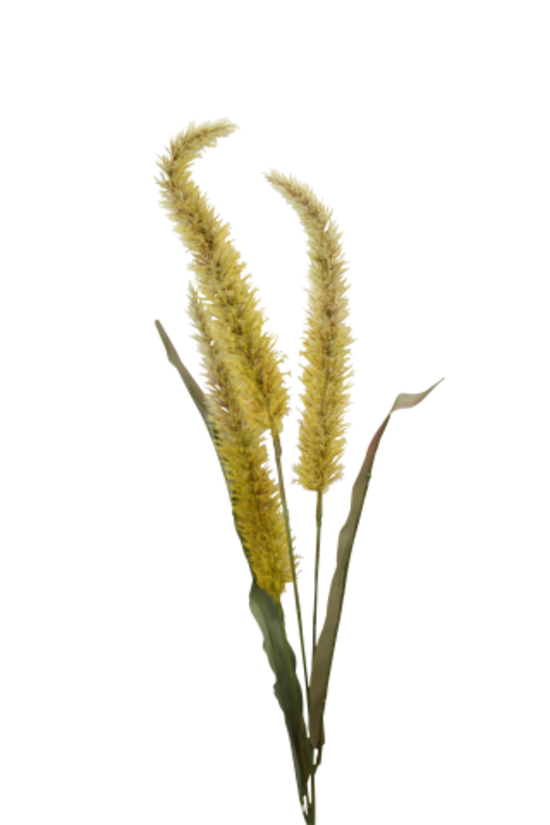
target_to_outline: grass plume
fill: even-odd
[[[175,225],[175,229],[192,253],[191,269],[195,272],[211,339],[216,344],[217,358],[222,358],[228,384],[248,426],[245,436],[248,440],[252,429],[261,434],[267,429],[271,431],[279,480],[279,489],[296,601],[306,684],[307,689],[307,674],[293,541],[282,477],[280,436],[283,418],[289,411],[289,395],[279,366],[285,357],[275,352],[275,337],[262,331],[265,315],[259,306],[249,275],[243,276],[244,265],[229,239],[230,226],[222,224],[205,197],[191,179],[190,167],[205,147],[214,145],[220,137],[231,134],[237,127],[227,119],[197,125],[192,123],[171,141],[165,155],[158,160],[162,175],[157,181],[162,193],[161,201]],[[237,452],[243,448],[240,444],[232,454],[232,461],[237,462]],[[241,518],[249,505],[238,505]],[[250,482],[259,486],[258,477],[252,473]],[[266,447],[257,445],[256,450],[263,451]],[[247,473],[246,461],[241,470]]]
[[[349,287],[343,276],[347,270],[340,245],[341,234],[332,218],[332,212],[315,195],[309,186],[301,183],[291,176],[284,176],[274,170],[264,176],[296,211],[308,237],[308,252],[310,260],[307,323],[301,354],[306,359],[301,378],[305,391],[300,397],[304,406],[299,427],[299,462],[294,467],[297,482],[307,489],[324,493],[332,483],[343,476],[343,466],[341,462],[346,442],[343,434],[349,425],[343,421],[349,402],[350,377],[353,373],[349,364],[350,346],[353,341],[350,328],[344,321],[350,313],[346,293]]]
[[[187,268],[192,277],[187,279],[186,290],[192,280],[208,312],[204,319],[212,339],[224,342],[224,357],[228,363],[228,369],[235,374],[249,420],[275,435],[283,435],[285,420],[292,415],[293,390],[290,384],[291,370],[285,367],[290,354],[281,348],[279,331],[270,325],[269,308],[262,302],[263,294],[261,287],[253,278],[247,262],[236,244],[232,222],[221,215],[218,204],[208,196],[194,176],[195,165],[208,149],[217,148],[222,140],[226,140],[242,130],[239,121],[223,116],[188,122],[171,134],[164,153],[155,153],[156,173],[154,177],[160,207],[165,219],[172,227],[187,258]],[[208,381],[198,374],[208,394]]]
[[[195,289],[190,283],[188,311],[196,331],[193,336],[198,344],[208,389],[207,404],[209,415],[216,433],[215,443],[227,477],[231,485],[231,501],[236,524],[243,541],[244,548],[257,584],[279,602],[286,584],[292,582],[292,571],[285,526],[279,494],[270,473],[266,445],[258,430],[250,425],[243,411],[227,365],[223,347],[216,339],[208,313]]]

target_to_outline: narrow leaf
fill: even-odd
[[[250,608],[260,627],[264,638],[263,646],[276,679],[274,686],[274,692],[284,714],[291,746],[300,801],[307,795],[307,782],[310,776],[312,761],[312,751],[303,716],[302,692],[296,674],[296,661],[295,656],[287,640],[284,625],[279,616],[276,603],[270,595],[253,582],[250,594]]]
[[[205,391],[200,381],[184,359],[175,342],[171,336],[161,317],[158,314],[155,318],[155,330],[166,357],[166,363],[175,372],[182,384],[202,423],[217,461],[226,487],[230,491],[232,486],[223,462],[215,449],[215,428],[209,415]],[[233,519],[235,527],[235,535],[242,548],[242,539]]]
[[[444,384],[447,379],[447,375],[441,375],[422,390],[399,390],[394,396],[390,408],[394,413],[403,412],[414,412],[423,404]]]
[[[155,324],[165,347],[167,354],[169,360],[178,371],[184,382],[203,419],[213,439],[213,430],[207,414],[205,395],[181,361],[177,352],[159,320],[155,320]]]
[[[374,467],[382,441],[389,427],[393,415],[399,412],[414,411],[445,383],[446,376],[442,375],[419,392],[401,390],[394,396],[386,414],[375,429],[368,442],[361,463],[350,488],[350,501],[348,511],[336,536],[336,550],[333,569],[327,593],[325,612],[318,639],[309,679],[309,704],[307,720],[309,741],[317,753],[321,744],[331,678],[345,605],[351,562],[374,472]]]
[[[330,682],[346,598],[351,561],[371,484],[378,451],[392,419],[388,412],[380,422],[368,441],[363,458],[350,487],[350,504],[345,518],[336,535],[336,551],[334,555],[334,566],[327,593],[325,613],[317,641],[317,647],[311,667],[309,682],[309,705],[307,720],[309,740],[314,750],[319,750],[327,705]]]

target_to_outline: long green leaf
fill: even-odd
[[[213,441],[213,429],[207,413],[206,402],[205,395],[186,368],[182,362],[175,348],[160,322],[156,319],[155,324],[165,347],[169,361],[176,368],[183,380],[208,429]]]
[[[260,627],[264,638],[263,646],[275,676],[274,693],[284,713],[292,751],[300,801],[307,795],[307,782],[311,773],[312,759],[312,750],[308,737],[303,715],[302,694],[296,672],[296,659],[286,637],[284,623],[279,616],[276,603],[270,595],[253,582],[250,594],[250,608]]]
[[[371,483],[378,451],[391,420],[391,416],[387,413],[369,439],[363,458],[350,487],[350,501],[348,511],[336,535],[336,550],[333,569],[327,593],[325,613],[317,641],[317,647],[311,667],[309,682],[309,706],[307,718],[309,740],[315,752],[319,750],[327,706],[330,682],[345,604],[349,573],[352,558]]]
[[[325,737],[324,729],[330,683],[346,599],[351,562],[374,472],[374,467],[382,441],[390,425],[391,419],[396,413],[413,411],[426,402],[445,382],[446,376],[442,375],[421,391],[399,390],[394,396],[386,414],[375,429],[368,442],[360,465],[350,487],[350,501],[348,511],[336,535],[336,550],[333,569],[327,593],[325,612],[318,638],[309,678],[309,703],[307,719],[309,741],[320,759],[319,748]]]
[[[250,614],[260,633],[264,655],[273,678],[273,696],[281,712],[287,736],[295,774],[296,788],[299,801],[306,800],[308,792],[309,767],[311,760],[311,750],[307,734],[303,685],[298,674],[298,659],[293,645],[288,636],[283,606],[282,613],[270,595],[256,585],[249,564],[249,570],[252,581],[248,593],[248,607]],[[199,417],[214,449],[213,428],[208,414],[204,388],[183,358],[161,318],[157,316],[155,320],[155,328],[169,367],[173,369],[182,383]],[[233,528],[246,560],[246,556],[237,521],[233,515]],[[219,456],[215,455],[228,490],[231,486]]]
[[[216,430],[208,412],[208,404],[203,386],[183,357],[161,317],[158,314],[155,318],[155,330],[166,357],[166,362],[175,372],[182,384],[201,421],[209,440],[228,493],[231,493],[232,485],[222,460],[215,447],[215,438]],[[240,532],[234,516],[232,516],[234,531],[246,561],[246,557],[243,548]]]

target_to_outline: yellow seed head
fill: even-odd
[[[292,582],[292,570],[279,493],[269,471],[268,455],[264,439],[255,427],[251,426],[243,410],[238,390],[233,381],[224,344],[219,340],[216,327],[209,316],[209,311],[190,283],[188,311],[196,331],[194,337],[198,344],[208,388],[206,399],[209,416],[215,431],[215,442],[230,489],[232,507],[236,525],[257,584],[279,602],[286,584]]]
[[[239,379],[243,402],[250,420],[266,432],[270,430],[277,435],[283,435],[286,419],[292,415],[293,390],[289,383],[292,378],[291,369],[285,367],[290,354],[281,348],[279,331],[270,326],[269,307],[262,302],[263,293],[259,284],[254,281],[248,264],[236,243],[232,222],[222,216],[217,203],[210,199],[193,175],[196,163],[205,153],[241,130],[240,122],[224,116],[188,122],[171,134],[164,153],[155,153],[156,173],[154,177],[159,203],[165,218],[171,225],[187,257],[187,271],[192,274],[201,302],[208,307],[208,324],[212,338],[223,342],[225,354],[230,358],[229,371],[235,370]]]
[[[296,411],[296,460],[291,462],[289,484],[308,493],[321,492],[325,497],[332,488],[346,479],[346,456],[354,423],[349,418],[354,403],[353,394],[357,378],[353,348],[360,338],[352,332],[350,292],[352,287],[351,262],[345,250],[345,234],[335,214],[334,206],[318,194],[314,186],[291,170],[285,171],[276,165],[262,170],[262,176],[268,187],[283,200],[302,227],[307,264],[304,292],[305,297],[300,342],[298,405]]]
[[[222,216],[216,203],[202,189],[193,175],[195,165],[209,149],[215,148],[241,130],[240,123],[224,116],[189,122],[171,134],[163,154],[155,153],[155,184],[164,217],[172,227],[187,258],[187,272],[184,313],[197,361],[197,374],[205,389],[205,404],[214,435],[213,446],[219,459],[243,553],[259,587],[280,600],[292,581],[288,542],[279,489],[270,462],[268,436],[282,436],[286,419],[292,415],[291,370],[285,368],[289,354],[279,346],[279,331],[270,326],[269,309],[262,301],[262,289],[256,283],[232,232],[232,222]]]

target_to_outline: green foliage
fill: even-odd
[[[253,582],[250,594],[250,608],[259,625],[264,637],[263,646],[276,679],[274,692],[284,714],[292,750],[300,802],[307,796],[307,783],[311,774],[312,762],[312,750],[303,716],[303,704],[301,687],[296,674],[296,661],[295,656],[286,638],[284,619],[273,599]]]

